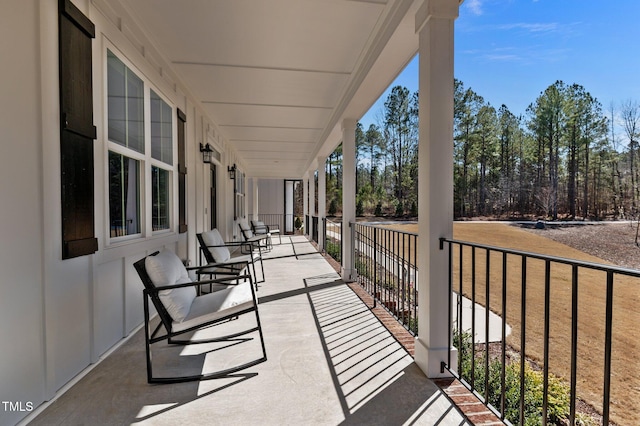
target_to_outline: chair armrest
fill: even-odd
[[[165,286],[158,286],[154,288],[146,288],[143,290],[145,294],[154,293],[158,293],[161,291],[192,286],[197,286],[205,284],[218,284],[233,285],[237,285],[237,281],[241,279],[248,279],[252,281],[250,275],[242,275],[234,276],[230,278],[221,278],[209,280],[202,280],[186,283],[169,285]],[[231,281],[236,281],[236,283],[230,282]]]
[[[242,245],[244,243],[239,241],[234,241],[232,242],[225,242],[224,244],[214,245],[207,245],[205,246],[209,248],[222,247],[237,247]]]
[[[193,270],[205,269],[217,267],[223,268],[224,267],[229,267],[237,265],[242,265],[243,267],[247,267],[249,262],[248,261],[227,261],[229,262],[210,263],[205,265],[201,265],[189,267],[186,268],[188,271]],[[229,259],[233,260],[233,258]]]
[[[217,284],[232,285],[236,285],[240,284],[238,280],[248,280],[252,283],[252,279],[250,275],[244,274],[240,275],[231,277],[214,279],[208,280],[201,280],[194,283],[199,285],[208,284]]]

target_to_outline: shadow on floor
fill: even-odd
[[[458,410],[433,382],[426,377],[413,361],[414,360],[348,286],[318,288],[317,279],[312,279],[318,291],[308,292],[307,296],[312,309],[326,358],[345,419],[341,425],[390,425],[415,424],[436,425],[440,424],[455,425],[468,424]],[[305,280],[307,286],[311,280]]]

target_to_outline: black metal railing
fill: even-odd
[[[358,223],[352,223],[354,230],[354,267],[357,271],[358,281],[374,298],[374,303],[380,303],[390,312],[414,335],[418,334],[417,307],[418,294],[417,283],[417,233],[404,232],[368,224]]]
[[[630,312],[624,305],[628,295],[637,294],[640,272],[635,270],[441,238],[440,248],[449,252],[450,327],[453,331],[449,347],[457,346],[457,365],[451,365],[451,354],[443,366],[483,400],[485,404],[504,420],[523,426],[529,415],[535,416],[543,425],[559,422],[561,417],[570,424],[576,424],[578,393],[590,395],[584,400],[602,413],[602,424],[609,424],[612,396],[612,385],[619,386],[622,381],[637,380],[637,374],[628,374],[618,356],[624,351],[637,351],[630,359],[638,359],[637,345],[629,344],[629,336],[614,328],[614,318],[622,324],[630,319],[622,318]],[[532,400],[536,391],[540,392],[540,381],[542,390],[542,405],[532,414]],[[494,315],[498,316],[498,342],[490,342],[490,328],[495,331],[496,324],[491,324]],[[558,402],[568,396],[568,408]],[[470,309],[462,309],[466,297]],[[619,395],[616,399],[623,400],[631,395]],[[516,407],[509,410],[515,396]],[[535,376],[541,376],[536,385]],[[512,334],[507,336],[510,325]],[[619,382],[612,383],[612,376]]]
[[[319,240],[318,223],[318,216],[311,216],[312,228],[312,232],[311,237],[313,241],[318,242]]]
[[[324,251],[330,256],[338,262],[342,262],[343,241],[342,222],[334,222],[326,218],[323,218],[323,225],[324,231],[323,235],[324,239],[323,243]]]

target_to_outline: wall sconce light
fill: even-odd
[[[200,151],[203,155],[203,163],[208,164],[212,162],[212,157],[213,149],[211,145],[207,143],[208,144],[204,145],[200,142]]]
[[[236,164],[233,164],[233,166],[228,166],[228,170],[230,179],[235,180],[236,174]]]

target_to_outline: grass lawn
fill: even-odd
[[[614,295],[611,404],[611,420],[622,425],[640,424],[640,347],[637,330],[640,326],[640,280],[616,276]],[[606,278],[605,273],[581,269],[579,273],[579,286],[577,391],[579,397],[601,411],[603,390]],[[454,223],[454,239],[598,263],[608,263],[596,257],[511,225],[492,223]],[[551,269],[550,357],[549,366],[552,373],[570,380],[571,313],[571,267],[554,264]],[[543,357],[545,262],[538,260],[529,260],[526,266],[526,354],[541,366]],[[521,257],[509,255],[507,259],[507,322],[512,328],[512,334],[507,338],[509,345],[519,350],[522,332],[521,317]],[[498,314],[502,314],[502,255],[495,253],[490,258],[489,288],[491,309]],[[476,249],[476,301],[485,306],[486,266],[486,252]],[[463,251],[464,275],[463,292],[471,298],[471,249]],[[417,224],[396,224],[387,227],[408,232],[417,232]],[[454,270],[454,288],[459,289],[459,274]],[[458,254],[456,248],[454,265],[458,265]]]

